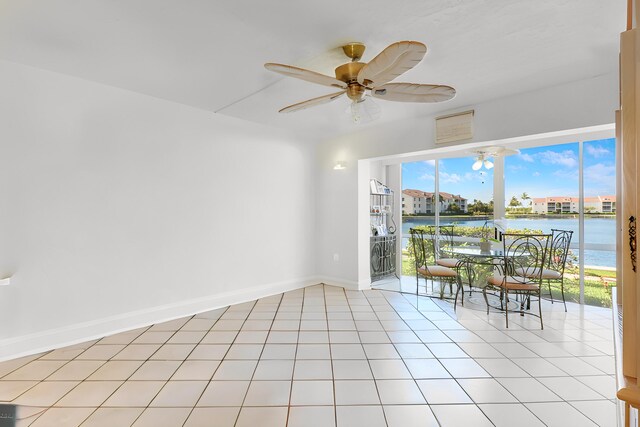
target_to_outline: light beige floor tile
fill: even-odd
[[[310,360],[318,360],[323,359],[327,360],[331,358],[331,354],[329,344],[299,344],[296,355],[296,359],[303,360],[303,359]]]
[[[84,348],[79,348],[75,346],[70,347],[60,348],[47,353],[38,359],[40,360],[72,360],[87,349]]]
[[[189,355],[187,359],[200,360],[222,360],[225,356],[231,345],[225,344],[198,344]]]
[[[15,370],[3,378],[3,380],[43,380],[68,362],[64,361],[45,361],[35,360]]]
[[[127,381],[119,387],[103,404],[104,407],[146,407],[156,396],[165,384],[165,381]]]
[[[130,426],[140,415],[143,412],[144,408],[98,408],[82,425],[82,427],[101,427]]]
[[[105,363],[104,361],[82,360],[72,360],[48,377],[47,380],[83,380],[87,378]]]
[[[196,344],[200,342],[205,335],[207,331],[184,331],[182,330],[177,332],[169,339],[168,343],[175,344]]]
[[[152,360],[182,360],[186,359],[191,352],[195,346],[195,344],[165,344],[158,349],[150,358]]]
[[[292,386],[291,399],[290,405],[295,406],[310,406],[333,405],[334,403],[333,388],[333,381],[294,381]]]
[[[129,379],[132,380],[167,380],[171,377],[181,364],[181,361],[157,361],[151,360],[143,363],[139,368]]]
[[[246,395],[250,381],[211,381],[207,386],[203,394],[197,404],[198,407],[217,406],[231,406],[229,407],[241,406]]]
[[[258,426],[263,427],[281,427],[286,425],[288,407],[265,407],[261,408],[245,407],[241,409],[241,410],[235,427],[254,427]]]
[[[375,379],[411,379],[412,377],[402,360],[390,359],[392,360],[370,360],[370,365]]]
[[[182,426],[189,415],[191,411],[191,408],[146,408],[133,425],[133,427],[171,427]]]
[[[362,360],[367,359],[363,348],[361,344],[357,343],[358,344],[331,344],[331,357],[333,360],[346,359],[358,360]]]
[[[27,364],[36,358],[36,356],[29,356],[25,357],[9,360],[8,361],[0,362],[0,378],[10,373]]]
[[[335,427],[335,409],[331,406],[309,406],[305,407],[291,407],[289,411],[289,415],[287,427]]]
[[[492,427],[493,425],[476,405],[433,405],[431,408],[439,422],[443,426],[463,426],[470,425],[471,419],[474,427]]]
[[[197,318],[197,317],[188,321],[179,331],[209,331],[216,321],[216,319]]]
[[[425,404],[426,402],[414,380],[377,380],[376,383],[382,404],[387,405],[414,404]]]
[[[271,331],[268,336],[266,342],[269,344],[293,344],[297,343],[298,339],[298,332],[288,331]]]
[[[160,346],[159,344],[130,344],[119,353],[113,357],[113,360],[146,360],[154,353],[155,353]]]
[[[205,335],[200,343],[201,344],[229,344],[233,343],[235,339],[238,334],[238,331],[214,331],[212,330]]]
[[[370,368],[368,360],[334,360],[332,361],[334,377],[337,380],[342,380],[373,379],[373,375]]]
[[[360,337],[357,331],[329,331],[329,337],[331,344],[337,344],[341,343],[348,344],[360,343]]]
[[[51,406],[66,394],[72,389],[80,383],[77,381],[54,381],[50,382],[42,382],[36,385],[15,399],[13,403],[21,405],[34,406]]]
[[[329,335],[327,331],[300,331],[298,341],[301,344],[329,344]]]
[[[297,344],[266,344],[263,351],[261,355],[261,359],[295,359],[295,356],[297,348]]]
[[[240,408],[238,407],[229,407],[227,408],[194,408],[194,409],[187,420],[183,427],[211,427],[215,425],[215,427],[234,427]]]
[[[252,381],[249,387],[243,406],[288,406],[291,387],[291,381]]]
[[[375,406],[337,406],[336,409],[337,427],[351,427],[356,426],[379,427],[385,427],[387,426],[382,408],[382,406],[377,405]]]
[[[372,380],[342,380],[334,382],[336,405],[380,405],[380,398],[376,387],[376,383]]]
[[[269,331],[241,331],[237,336],[234,342],[236,344],[265,344]]]
[[[77,427],[97,408],[51,408],[35,420],[31,425],[31,427],[49,427],[53,426],[58,427]]]
[[[552,402],[562,400],[558,396],[534,378],[502,378],[497,379],[503,386],[521,402],[525,403],[532,402]]]
[[[333,379],[332,373],[331,360],[296,360],[293,379],[298,380],[329,379]]]
[[[385,405],[383,409],[389,427],[439,427],[438,423],[431,409],[426,405],[405,405],[397,406]]]
[[[451,378],[451,375],[437,359],[408,359],[404,361],[411,375],[415,379],[438,379]]]
[[[258,362],[257,360],[223,360],[214,375],[213,380],[250,380],[252,377]]]
[[[88,377],[88,380],[127,380],[143,363],[143,361],[125,361],[113,360],[105,363],[101,367]]]
[[[291,380],[293,376],[294,360],[260,360],[254,373],[253,380]]]
[[[233,344],[228,351],[224,359],[231,360],[257,360],[259,359],[263,349],[263,345],[259,344]]]
[[[519,427],[544,427],[544,424],[522,404],[518,403],[512,403],[510,404],[480,404],[479,407],[489,419],[493,422],[496,427],[512,427],[515,419],[516,420]]]
[[[0,382],[0,401],[5,402],[9,402],[13,400],[23,393],[25,392],[39,383],[39,381],[14,381],[4,380]]]
[[[453,378],[477,378],[490,377],[489,373],[482,368],[474,359],[441,359],[440,361],[445,368],[450,373]]]
[[[171,380],[210,380],[220,363],[220,361],[187,360],[182,364],[171,378]]]
[[[614,427],[617,425],[616,420],[616,404],[608,400],[599,400],[597,401],[582,401],[570,402],[570,404],[580,411],[584,415],[601,427]]]
[[[155,407],[193,407],[196,403],[207,385],[207,381],[176,381],[172,382],[168,382],[158,394],[151,403],[150,406]]]
[[[475,378],[473,379],[457,379],[458,383],[473,400],[476,404],[483,403],[518,403],[514,396],[510,393],[498,382],[492,378]]]
[[[148,330],[137,337],[133,342],[135,344],[164,344],[170,339],[174,332],[170,331],[158,331]]]
[[[527,403],[526,407],[530,410],[546,425],[550,427],[591,427],[597,425],[575,408],[566,402],[547,402],[545,403]]]
[[[84,381],[66,395],[55,404],[56,406],[73,407],[99,407],[122,383],[122,381]]]
[[[78,360],[109,360],[117,354],[123,349],[124,349],[125,345],[121,344],[107,344],[103,345],[99,344],[96,344],[85,351],[76,358]]]
[[[471,399],[455,380],[443,379],[437,379],[435,380],[418,380],[417,383],[428,404],[432,405],[437,404],[455,404],[472,403]]]
[[[497,378],[514,377],[529,377],[529,374],[509,359],[503,358],[492,358],[488,359],[473,359],[481,366],[493,377]]]
[[[538,378],[539,381],[556,394],[566,401],[585,400],[595,400],[606,398],[576,379],[571,377],[550,377],[548,378]]]

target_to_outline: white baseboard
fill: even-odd
[[[354,281],[347,280],[340,278],[331,277],[325,276],[319,276],[318,279],[321,282],[325,284],[335,286],[342,287],[349,290],[357,290],[370,289],[370,284],[365,287],[360,287],[358,282]]]
[[[314,276],[295,280],[274,283],[237,290],[190,300],[182,301],[121,314],[21,336],[0,340],[0,361],[35,354],[53,349],[97,339],[106,336],[211,310],[305,287],[324,282],[320,277]]]

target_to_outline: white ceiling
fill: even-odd
[[[334,67],[347,61],[338,46],[350,41],[362,41],[368,46],[363,61],[368,61],[390,43],[401,40],[419,40],[429,47],[424,61],[397,81],[444,84],[456,87],[458,96],[447,103],[428,105],[379,101],[384,121],[430,114],[500,97],[608,73],[617,69],[619,35],[625,24],[625,0],[405,0],[394,2],[387,0],[322,1],[266,0],[0,0],[0,58],[64,73],[239,118],[305,132],[316,137],[326,137],[354,129],[347,113],[348,99],[344,97],[332,103],[291,114],[277,114],[277,110],[289,104],[336,91],[330,88],[273,74],[263,69],[264,62],[277,62],[306,67],[332,76]]]

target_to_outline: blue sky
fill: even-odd
[[[505,157],[505,196],[507,204],[513,195],[520,197],[524,191],[531,197],[560,196],[578,196],[578,143],[558,145],[525,149],[520,150],[520,154]],[[475,159],[471,157],[440,160],[439,168],[440,176],[440,191],[459,194],[471,201],[476,198],[486,202],[492,199],[493,187],[493,170],[487,171],[484,167],[479,171],[474,171],[470,168]],[[615,139],[584,142],[584,174],[585,196],[615,195]],[[426,191],[434,191],[435,161],[403,163],[403,189],[411,188]]]

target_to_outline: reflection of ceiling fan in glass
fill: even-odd
[[[346,94],[352,101],[350,109],[353,120],[357,122],[363,114],[378,114],[379,107],[372,105],[371,97],[390,101],[430,103],[445,101],[454,97],[456,92],[451,86],[407,83],[388,83],[419,63],[426,53],[427,49],[423,43],[412,41],[400,41],[390,45],[368,63],[359,62],[366,47],[361,43],[351,43],[342,47],[343,51],[352,61],[335,68],[335,78],[312,71],[282,64],[272,63],[264,64],[267,69],[284,75],[327,86],[340,88],[340,91],[291,105],[280,110],[281,113],[293,112],[332,101]]]
[[[494,163],[489,159],[501,156],[503,157],[519,153],[519,150],[495,146],[497,147],[487,147],[472,151],[476,155],[476,159],[472,166],[472,170],[476,171],[481,169],[483,165],[488,170],[494,168]]]

